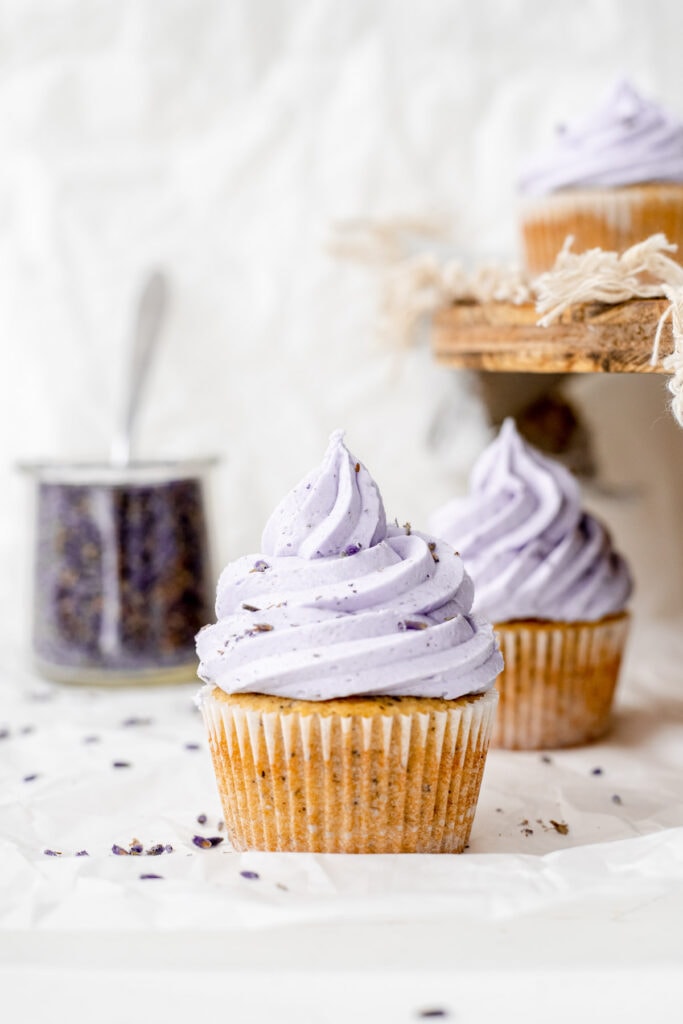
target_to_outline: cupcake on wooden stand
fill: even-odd
[[[554,145],[545,153],[530,160],[520,176],[520,224],[525,265],[532,276],[551,269],[567,238],[572,236],[572,250],[578,253],[598,247],[619,253],[655,234],[663,233],[670,243],[678,245],[678,259],[683,261],[683,120],[641,95],[630,82],[623,80],[616,85],[597,110],[580,121],[559,128]]]

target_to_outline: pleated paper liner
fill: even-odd
[[[568,235],[573,237],[572,252],[579,253],[596,247],[620,253],[656,233],[664,233],[669,241],[678,245],[678,252],[672,255],[673,259],[683,260],[683,184],[660,183],[614,188],[567,189],[546,196],[524,200],[520,210],[522,242],[527,270],[532,274],[537,274],[551,269]]]
[[[500,702],[492,739],[492,746],[514,749],[549,749],[588,743],[601,737],[608,729],[613,699],[630,620],[626,611],[594,622],[561,623],[525,620],[496,625],[505,667],[497,681]]]
[[[290,700],[255,694],[229,695],[208,685],[202,692],[201,701],[228,835],[235,849],[355,853],[460,853],[469,839],[498,698],[496,690],[451,701],[426,698],[352,698],[319,702]]]

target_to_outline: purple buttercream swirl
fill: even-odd
[[[624,609],[632,589],[631,577],[623,558],[614,552],[608,532],[600,522],[581,509],[579,486],[568,470],[523,442],[512,419],[507,419],[495,441],[484,452],[473,469],[470,495],[449,503],[432,517],[431,528],[458,548],[476,587],[475,610],[497,623],[528,618],[562,621],[592,621]]]
[[[449,545],[422,534],[387,524],[379,491],[367,470],[350,455],[339,431],[333,435],[321,467],[309,474],[277,508],[264,529],[262,551],[236,560],[223,571],[218,584],[216,612],[218,621],[202,630],[197,639],[201,678],[231,693],[257,692],[297,699],[318,700],[361,695],[419,696],[451,699],[489,689],[503,666],[491,625],[470,614],[474,590],[462,562]]]
[[[620,81],[596,112],[573,125],[559,129],[554,147],[547,153],[530,161],[520,175],[519,188],[521,193],[530,196],[539,196],[567,188],[594,187],[614,187],[653,182],[683,182],[683,122],[653,102],[643,98],[628,81]]]

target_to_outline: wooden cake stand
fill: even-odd
[[[436,361],[453,368],[524,373],[663,373],[661,361],[653,367],[650,362],[657,322],[669,305],[667,298],[636,299],[614,305],[592,304],[577,306],[563,313],[561,320],[548,327],[537,327],[539,315],[533,303],[517,305],[504,302],[470,303],[458,302],[437,312],[434,317],[433,346]],[[667,355],[672,349],[671,325],[667,321],[662,336],[662,354]]]

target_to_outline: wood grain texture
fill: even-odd
[[[456,368],[511,372],[565,373],[592,372],[638,372],[665,373],[660,363],[654,367],[650,363],[653,342],[658,321],[669,305],[668,300],[662,299],[637,299],[615,305],[589,304],[575,307],[563,314],[561,321],[549,327],[536,326],[539,315],[532,303],[517,305],[501,302],[477,303],[457,303],[435,313],[433,326],[433,351],[438,362]],[[660,350],[664,356],[672,350],[671,325],[666,322]]]

